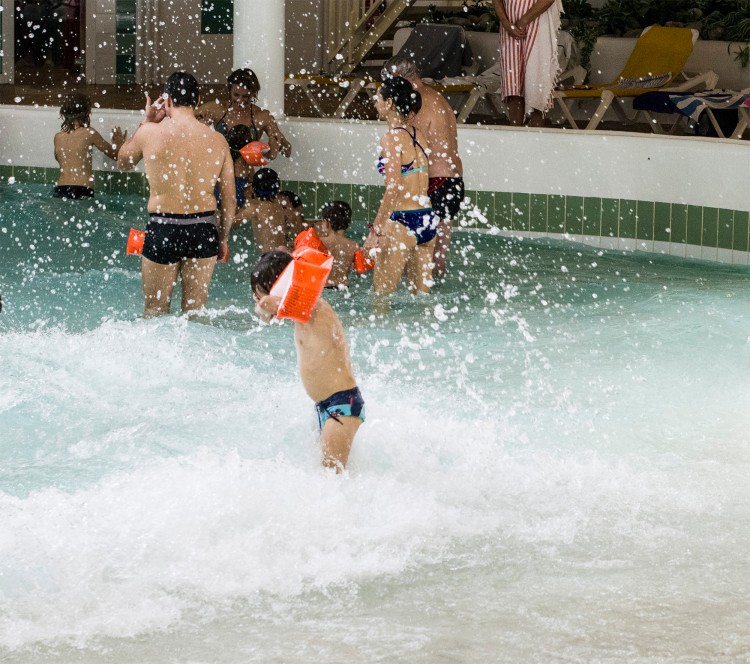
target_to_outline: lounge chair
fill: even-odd
[[[663,90],[681,92],[715,87],[719,78],[713,71],[692,75],[682,72],[699,34],[694,29],[651,26],[643,31],[621,73],[610,84],[576,85],[555,90],[554,97],[568,123],[574,128],[580,128],[571,112],[572,104],[580,100],[593,99],[600,103],[585,129],[596,130],[610,106],[624,122],[631,122],[619,103],[612,103],[617,100],[636,97],[648,91]]]
[[[745,105],[750,102],[750,88],[741,91],[719,90],[711,90],[692,92],[682,92],[666,91],[648,92],[636,98],[633,102],[633,108],[641,113],[648,122],[654,133],[665,133],[665,129],[655,114],[676,114],[677,118],[668,130],[671,134],[680,124],[688,123],[713,129],[719,138],[727,138],[740,139],[748,124],[747,109]],[[734,117],[721,118],[720,113],[729,114],[734,112]]]

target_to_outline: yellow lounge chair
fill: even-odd
[[[588,85],[557,89],[553,94],[567,122],[574,128],[579,128],[571,112],[572,104],[579,100],[594,99],[599,101],[599,105],[585,128],[593,130],[597,128],[607,110],[611,107],[625,123],[630,121],[619,103],[612,103],[617,99],[635,97],[646,92],[658,90],[686,91],[716,87],[718,76],[711,71],[692,76],[683,72],[683,68],[692,52],[694,44],[698,37],[698,33],[695,29],[651,26],[643,31],[622,71],[615,80],[607,84]]]

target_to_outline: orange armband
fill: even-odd
[[[247,144],[239,150],[239,153],[248,164],[252,166],[266,166],[269,162],[266,155],[270,148],[268,144],[258,141],[254,141]]]
[[[364,248],[360,248],[355,252],[353,262],[355,271],[360,274],[362,274],[374,268],[375,263],[373,259],[365,254]]]
[[[280,297],[281,301],[275,317],[280,318],[289,318],[297,322],[306,323],[310,320],[314,308],[324,288],[334,260],[331,256],[307,247],[301,247],[292,253],[293,260],[288,264],[272,287],[269,295]]]
[[[128,255],[141,255],[142,253],[145,237],[145,232],[137,229],[131,228],[129,234],[127,242],[127,248],[126,250]]]
[[[328,250],[326,246],[317,234],[314,228],[310,227],[297,235],[294,242],[294,247],[295,251],[304,248],[309,248],[325,254],[329,254]]]

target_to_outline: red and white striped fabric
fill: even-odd
[[[526,66],[537,36],[539,25],[539,17],[527,26],[527,35],[522,41],[512,38],[501,26],[500,31],[500,47],[501,81],[500,92],[503,99],[512,96],[525,97]],[[510,22],[515,23],[535,4],[536,0],[504,0],[505,12]]]

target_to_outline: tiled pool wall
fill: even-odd
[[[549,237],[565,239],[607,249],[653,252],[747,266],[750,262],[750,213],[745,211],[668,202],[610,198],[467,190],[465,207],[454,222],[456,228],[486,232],[495,227],[503,234],[521,237]],[[302,200],[306,218],[316,218],[322,205],[331,200],[344,200],[352,206],[354,219],[360,221],[374,219],[384,192],[383,186],[285,180],[282,188],[296,191]],[[104,193],[147,195],[149,187],[142,172],[95,171],[95,189]],[[0,165],[0,182],[8,181],[55,184],[59,170],[54,168]]]

